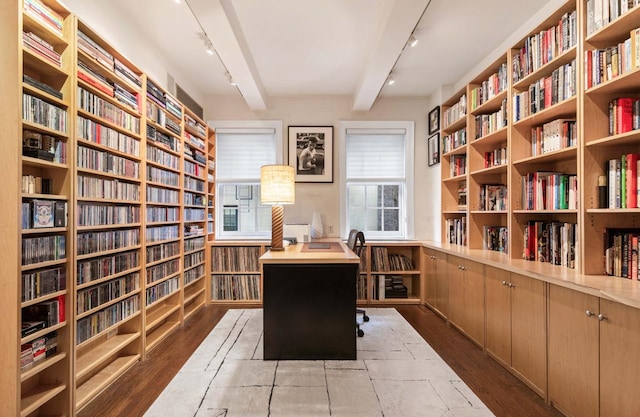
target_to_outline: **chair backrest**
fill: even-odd
[[[361,256],[362,251],[364,247],[365,241],[365,237],[363,232],[361,231],[357,231],[355,239],[354,251],[356,255]]]
[[[351,230],[350,230],[347,242],[347,246],[353,251],[355,252],[356,246],[356,238],[358,231],[359,230],[353,229]]]

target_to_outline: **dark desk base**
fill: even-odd
[[[357,264],[264,264],[263,295],[264,321],[264,360],[297,360],[356,360],[355,312],[356,298],[356,282]]]

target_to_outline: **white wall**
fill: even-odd
[[[213,96],[207,98],[203,104],[206,120],[282,120],[285,128],[283,133],[284,149],[284,161],[287,161],[287,125],[334,126],[334,182],[330,184],[310,184],[300,183],[296,185],[296,205],[285,207],[285,223],[310,223],[313,211],[319,211],[322,216],[325,234],[329,236],[339,236],[340,226],[340,216],[339,207],[341,170],[337,153],[340,149],[339,136],[337,132],[340,121],[349,120],[384,121],[392,120],[415,121],[414,165],[415,169],[414,194],[415,238],[421,240],[439,240],[440,232],[440,165],[427,167],[427,113],[439,102],[440,98],[430,100],[423,98],[379,98],[369,112],[352,112],[352,97],[309,97],[269,98],[268,111],[256,112],[249,109],[241,97]],[[327,233],[331,225],[334,232]]]

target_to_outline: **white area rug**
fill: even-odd
[[[366,336],[357,339],[357,361],[262,361],[262,309],[229,310],[146,413],[144,417],[298,417],[317,416],[372,417],[376,416],[393,417],[485,417],[493,415],[488,409],[395,309],[387,308],[370,308],[366,310],[372,320],[363,326]]]

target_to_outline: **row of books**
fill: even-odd
[[[444,109],[442,116],[443,127],[446,128],[453,123],[457,121],[466,116],[467,110],[467,99],[466,94],[463,94],[458,101],[448,108]]]
[[[21,261],[21,265],[29,265],[39,263],[65,259],[66,255],[66,237],[63,235],[49,235],[51,236],[27,237],[23,237],[21,244],[22,253]]]
[[[466,215],[465,217],[457,218],[446,219],[445,224],[446,237],[446,242],[452,244],[464,246],[467,244],[467,220]]]
[[[630,72],[640,67],[640,50],[637,48],[640,43],[640,27],[630,31],[630,37],[612,46],[600,49],[589,50],[585,51],[585,80],[586,88],[594,87],[619,76]]]
[[[189,175],[199,177],[203,177],[204,173],[205,173],[205,169],[200,165],[187,160],[185,160],[184,163],[184,172]]]
[[[576,121],[572,119],[556,119],[539,126],[534,126],[531,130],[531,146],[532,156],[540,155],[577,145],[577,128]]]
[[[174,277],[158,284],[150,287],[146,289],[146,307],[157,301],[165,297],[177,292],[180,288],[179,277]]]
[[[467,131],[466,127],[461,129],[448,135],[443,136],[442,142],[442,153],[445,154],[467,144]]]
[[[97,71],[96,71],[89,65],[82,61],[78,61],[77,75],[79,79],[83,81],[91,86],[104,93],[109,97],[113,97],[114,93],[114,87],[112,82],[111,82],[104,76]]]
[[[184,235],[185,239],[204,235],[204,229],[200,225],[194,224],[184,225]]]
[[[504,253],[508,253],[508,228],[504,226],[495,225],[497,226],[484,225],[483,228],[483,250],[488,250],[500,252]]]
[[[132,179],[136,179],[140,178],[140,162],[122,157],[109,152],[87,147],[79,144],[77,148],[78,153],[77,158],[77,164],[78,168],[88,169],[121,176],[125,176]]]
[[[151,165],[147,165],[147,181],[149,181],[163,184],[164,185],[175,187],[179,187],[179,175],[175,172],[165,170]]]
[[[211,249],[211,259],[212,261],[211,272],[255,272],[260,270],[258,259],[260,256],[260,247],[239,247],[213,246]]]
[[[137,227],[133,229],[127,229],[100,231],[90,231],[77,234],[77,256],[89,255],[102,252],[124,249],[140,245],[140,231]]]
[[[259,275],[212,275],[211,292],[212,300],[260,300],[260,279]]]
[[[146,268],[146,283],[151,284],[164,278],[174,274],[180,271],[180,259],[174,259]]]
[[[77,134],[79,138],[125,153],[134,157],[140,157],[140,142],[139,140],[124,134],[111,128],[78,115],[76,119]]]
[[[146,188],[146,196],[147,202],[159,203],[172,204],[179,204],[179,191],[175,190],[158,187],[147,185]]]
[[[23,272],[21,279],[21,288],[22,302],[30,301],[57,292],[62,291],[66,289],[66,267],[55,267],[35,271]]]
[[[175,122],[172,118],[167,118],[165,123],[165,127],[173,133],[177,135],[181,135],[182,131],[182,129],[179,123]]]
[[[146,152],[147,160],[163,166],[165,168],[172,169],[178,172],[179,168],[179,159],[177,156],[167,152],[154,146],[147,144]]]
[[[507,63],[502,63],[496,72],[489,76],[487,80],[483,81],[480,86],[475,87],[471,90],[469,99],[471,108],[473,110],[477,108],[505,90],[508,86],[508,72]]]
[[[167,108],[166,107],[166,102],[165,93],[149,79],[147,79],[147,97],[154,102],[163,109]]]
[[[506,165],[508,162],[508,153],[506,147],[500,147],[502,148],[497,148],[491,151],[484,152],[484,168],[488,168],[497,166]]]
[[[20,364],[21,371],[29,369],[41,363],[44,359],[52,356],[57,353],[57,332],[53,331],[41,337],[39,337],[30,342],[21,345]]]
[[[77,34],[78,48],[94,59],[110,71],[114,71],[114,58],[112,54],[107,51],[87,35],[78,28]]]
[[[206,135],[206,126],[202,124],[192,117],[187,114],[185,114],[184,119],[185,123],[185,127],[188,128],[193,131],[197,134],[204,138]]]
[[[180,210],[179,207],[146,206],[146,218],[147,222],[151,223],[166,222],[175,222],[179,221],[179,214]]]
[[[631,153],[629,154],[624,154],[619,158],[608,160],[605,168],[607,184],[608,208],[638,208],[638,203],[640,200],[637,195],[640,194],[638,176],[640,172],[639,166],[640,160],[640,154]]]
[[[555,172],[537,171],[521,176],[522,188],[521,202],[524,210],[562,210],[566,209],[573,210],[578,208],[578,191],[577,176],[573,174],[568,174]]]
[[[30,229],[62,227],[67,227],[67,201],[57,200],[49,200],[35,199],[33,200],[26,200],[22,202],[21,218],[23,230]]]
[[[502,100],[501,108],[497,111],[490,114],[484,114],[475,116],[475,139],[481,138],[498,130],[507,126],[508,118],[507,100],[506,98]]]
[[[23,81],[24,83],[36,88],[61,100],[64,98],[62,92],[46,83],[35,79],[29,76],[30,75],[23,74]]]
[[[200,249],[204,249],[205,243],[204,237],[203,237],[198,238],[184,239],[183,246],[184,252],[189,252]]]
[[[389,253],[387,247],[372,247],[371,250],[372,261],[371,265],[372,271],[410,271],[414,269],[413,264],[410,258],[403,254],[397,254]]]
[[[206,201],[207,201],[205,196],[198,194],[194,194],[190,192],[184,191],[183,195],[184,199],[184,203],[185,205],[196,206],[206,206]]]
[[[63,24],[64,18],[58,13],[38,0],[25,0],[23,9],[25,13],[31,16],[60,36],[63,34]]]
[[[76,343],[80,344],[104,331],[130,316],[140,311],[140,296],[137,294],[120,301],[84,318],[78,320],[76,324]]]
[[[367,276],[364,274],[360,274],[356,279],[356,296],[357,300],[367,300],[368,296],[367,283]]]
[[[198,265],[197,267],[190,269],[185,269],[183,276],[184,276],[184,285],[186,286],[199,279],[203,277],[205,273],[205,266],[203,265]]]
[[[178,138],[168,135],[158,130],[154,127],[148,124],[146,128],[146,138],[161,145],[172,151],[177,152],[180,150],[180,143]]]
[[[175,256],[179,254],[179,242],[169,242],[158,245],[151,246],[146,248],[146,262],[149,263],[155,262]]]
[[[42,39],[32,32],[23,32],[22,37],[23,45],[25,49],[30,51],[36,55],[49,62],[58,68],[62,68],[62,59],[60,54],[55,50],[53,46],[46,41]]]
[[[43,100],[37,97],[24,93],[23,92],[22,109],[22,116],[25,121],[35,123],[63,133],[67,133],[68,119],[67,111]]]
[[[77,314],[81,314],[97,308],[113,300],[127,295],[139,289],[140,285],[139,273],[133,273],[86,289],[78,290],[76,300]]]
[[[609,134],[614,135],[640,129],[640,98],[630,97],[620,97],[611,101],[609,105]]]
[[[65,321],[65,295],[59,295],[54,299],[42,302],[22,308],[21,314],[22,322],[22,334],[24,338],[29,331],[33,332],[33,327],[39,327],[46,328],[54,326]],[[31,326],[26,330],[25,325],[27,323]]]
[[[378,275],[375,277],[377,284],[377,288],[374,288],[374,299],[381,300],[395,298],[408,298],[408,290],[404,283],[403,277],[399,275]]]
[[[635,280],[639,280],[638,267],[638,258],[640,229],[605,229],[604,234],[604,273],[608,275],[616,276]]]
[[[126,65],[118,59],[119,58],[114,57],[114,71],[117,76],[126,81],[130,84],[134,86],[138,89],[140,89],[142,85],[142,77],[133,71]],[[138,104],[139,102],[139,96],[138,98]]]
[[[449,170],[450,177],[460,176],[461,175],[465,175],[467,171],[466,162],[466,155],[462,154],[458,155],[452,155],[450,159],[450,163]]]
[[[523,259],[532,261],[545,262],[573,269],[577,267],[578,260],[576,256],[578,252],[577,247],[579,244],[578,232],[579,230],[576,223],[556,222],[549,222],[533,220],[529,220],[524,230],[523,249]]]
[[[512,66],[513,82],[516,83],[568,50],[574,47],[577,43],[577,33],[578,29],[576,23],[577,15],[575,10],[571,12],[563,14],[557,25],[530,36],[524,40],[524,44],[513,56]]]
[[[95,226],[125,224],[140,223],[140,207],[135,205],[126,205],[118,206],[80,202],[77,207],[77,214],[78,226]]]
[[[40,159],[55,163],[66,164],[67,160],[67,146],[66,141],[51,135],[44,134],[26,129],[23,129],[23,146],[22,153],[23,155]]]
[[[146,242],[149,243],[157,242],[174,239],[178,239],[180,236],[179,231],[179,227],[176,225],[168,225],[166,226],[161,226],[147,227],[145,232]]]
[[[134,250],[100,257],[82,260],[78,260],[77,265],[77,276],[76,280],[78,285],[89,283],[98,280],[138,267],[140,263],[139,251]]]
[[[140,200],[140,185],[136,183],[130,183],[121,181],[117,179],[107,179],[79,174],[77,177],[77,193],[79,197],[107,199],[111,200],[136,201]]]
[[[619,17],[640,4],[640,0],[587,0],[586,5],[586,18],[587,36],[588,36],[606,26],[611,22],[615,20]]]
[[[204,192],[205,186],[204,188],[205,182],[197,179],[187,175],[185,175],[184,178],[184,189],[187,189],[191,191],[200,192]]]
[[[457,189],[457,206],[458,210],[466,210],[467,206],[467,195],[468,191],[467,186],[467,180],[463,180],[458,182]]]
[[[199,251],[197,252],[191,253],[184,256],[184,260],[183,261],[185,270],[187,268],[189,268],[195,266],[204,262],[205,261],[204,252],[205,251]]]
[[[133,115],[125,111],[113,104],[90,92],[79,86],[78,85],[77,98],[77,104],[79,108],[114,124],[119,127],[138,135],[140,131],[140,118]]]
[[[199,137],[196,136],[192,134],[187,131],[184,132],[185,141],[186,141],[191,145],[196,147],[202,150],[205,150],[205,141]]]
[[[550,76],[544,77],[536,81],[529,86],[527,90],[513,95],[513,121],[516,122],[529,116],[535,114],[560,102],[575,96],[576,92],[576,60],[574,59],[569,63],[561,66],[555,69]]]
[[[174,116],[179,120],[183,119],[182,118],[182,107],[180,103],[177,99],[173,97],[169,94],[165,94],[166,104],[166,110]]]
[[[191,158],[192,160],[205,166],[207,162],[204,153],[199,150],[196,148],[191,146],[187,143],[185,143],[184,146],[184,153],[185,157]]]
[[[188,222],[191,221],[204,221],[205,217],[205,211],[204,209],[194,208],[185,208],[183,212],[184,214],[184,221]]]
[[[479,210],[484,211],[506,211],[508,208],[508,197],[507,186],[502,184],[481,184],[479,194]]]
[[[29,174],[25,175],[22,175],[21,190],[22,194],[52,194],[53,190],[53,180],[50,178],[45,178],[38,176]]]

